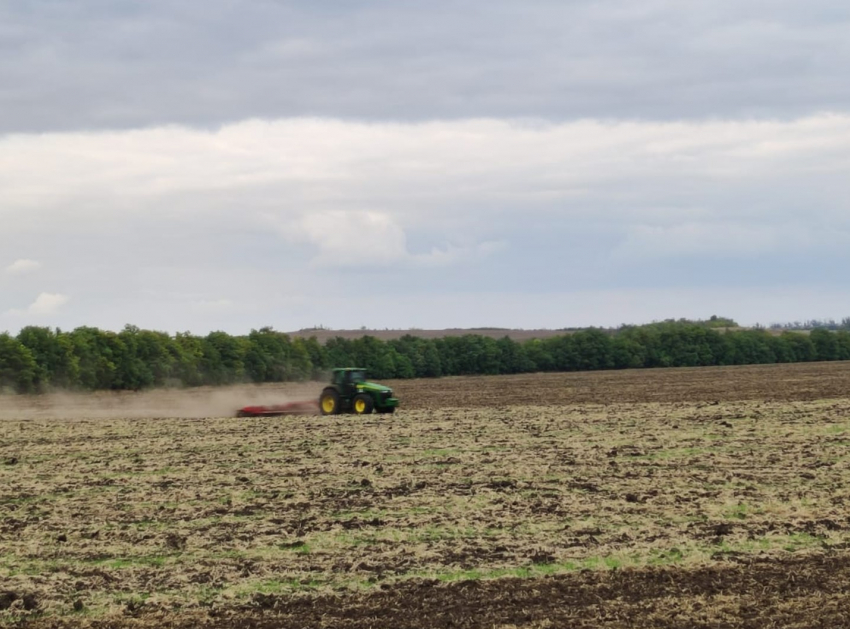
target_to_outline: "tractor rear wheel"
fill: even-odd
[[[368,394],[360,393],[354,397],[352,405],[355,414],[362,415],[372,414],[374,407],[374,401]]]
[[[322,415],[332,415],[339,414],[340,410],[340,399],[339,394],[334,388],[327,388],[321,394],[319,402],[320,410]]]

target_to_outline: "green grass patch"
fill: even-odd
[[[162,567],[174,556],[160,555],[142,555],[144,556],[126,557],[101,558],[90,560],[84,560],[86,563],[118,570],[142,566],[157,567]]]
[[[749,507],[745,504],[742,503],[734,506],[725,512],[725,517],[728,519],[739,520],[743,520],[747,518],[749,511]]]
[[[824,538],[802,532],[793,534],[787,537],[782,547],[785,550],[789,552],[793,552],[818,546],[827,546],[826,542]]]
[[[311,548],[306,542],[302,541],[297,541],[290,543],[283,543],[276,546],[278,549],[290,552],[297,554],[307,555],[311,553]]]
[[[827,434],[842,434],[850,430],[850,424],[844,423],[838,423],[836,424],[831,424],[826,427],[823,432]]]
[[[437,449],[427,449],[423,451],[423,456],[434,457],[450,456],[460,454],[462,453],[459,449],[451,448],[439,448]]]

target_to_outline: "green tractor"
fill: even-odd
[[[332,371],[331,383],[323,391],[319,400],[319,405],[322,415],[332,415],[342,413],[354,413],[360,415],[371,414],[374,410],[378,413],[394,413],[399,404],[398,399],[394,397],[391,389],[382,385],[366,381],[366,371],[361,368],[337,368]]]

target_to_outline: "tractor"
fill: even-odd
[[[319,407],[322,415],[332,415],[342,413],[352,413],[360,415],[370,414],[374,411],[378,413],[394,413],[399,404],[399,400],[393,396],[392,390],[386,386],[366,381],[366,370],[360,368],[337,368],[332,371],[331,382],[322,392],[319,399]]]

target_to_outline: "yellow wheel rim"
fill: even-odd
[[[335,402],[333,396],[325,396],[322,401],[322,408],[325,413],[330,413],[334,410],[335,406]]]
[[[364,413],[366,409],[366,403],[363,399],[359,399],[355,401],[355,409],[357,413]]]

